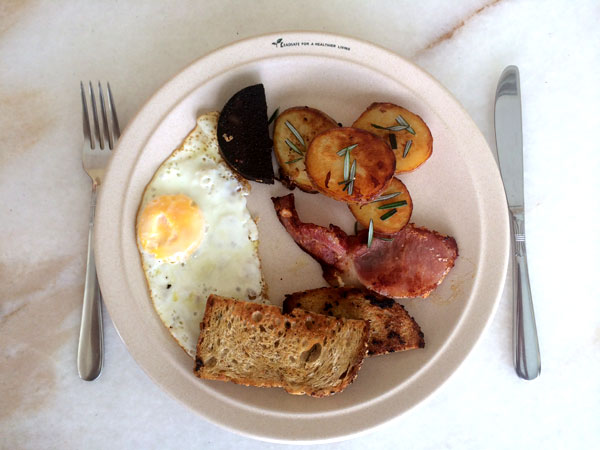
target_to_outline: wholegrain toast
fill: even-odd
[[[424,336],[419,326],[403,307],[392,299],[387,298],[363,288],[341,288],[325,287],[286,295],[283,305],[284,312],[299,308],[321,314],[328,314],[339,318],[362,319],[370,322],[370,333],[368,347],[368,355],[377,355],[425,347]]]
[[[284,314],[280,307],[241,301],[212,295],[208,299],[198,342],[194,372],[199,378],[228,381],[239,384],[264,387],[282,387],[291,394],[304,394],[316,397],[323,397],[340,392],[354,380],[366,355],[369,330],[369,322],[362,320],[342,319],[297,309],[293,309]]]

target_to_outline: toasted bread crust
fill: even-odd
[[[296,309],[286,314],[277,306],[256,304],[211,295],[208,300],[199,338],[194,372],[199,378],[227,381],[249,386],[270,387],[282,387],[291,394],[304,394],[316,397],[322,397],[341,392],[354,380],[366,354],[369,330],[369,325],[367,321],[341,319]]]
[[[387,298],[363,288],[337,288],[325,287],[286,295],[283,305],[284,312],[299,308],[321,314],[328,314],[339,317],[368,320],[370,324],[370,333],[368,347],[368,355],[377,355],[425,347],[424,336],[419,326],[403,307],[392,299]]]

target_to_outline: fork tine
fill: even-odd
[[[108,121],[105,104],[104,97],[102,89],[102,86],[100,82],[98,82],[98,89],[102,119],[103,131],[105,139],[108,139],[108,146],[111,151],[114,145],[112,133],[110,131]]]
[[[91,81],[89,83],[89,89],[91,100],[92,109],[92,113],[94,121],[94,126],[96,137],[99,141],[100,149],[104,149],[104,141],[103,136],[100,132],[100,128],[98,118],[97,108],[95,98]]]
[[[84,138],[90,142],[90,146],[93,150],[95,147],[95,141],[93,136],[91,133],[89,118],[88,109],[85,92],[84,86],[82,81],[80,82],[81,92],[82,105],[83,119],[83,124]]]
[[[107,82],[108,98],[108,104],[109,108],[113,121],[113,133],[115,138],[118,139],[121,133],[118,120],[111,89],[110,87],[110,83]]]

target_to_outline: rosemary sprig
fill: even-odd
[[[404,118],[400,115],[398,115],[395,120],[400,125],[408,127],[409,125]]]
[[[352,195],[353,191],[354,181],[353,178],[349,183],[348,194],[351,195]]]
[[[393,150],[397,149],[397,142],[395,134],[391,134],[391,133],[387,136],[389,136],[390,146]]]
[[[402,192],[395,192],[397,193],[392,193],[381,196],[371,201],[371,203],[387,200],[388,200],[402,194]]]
[[[386,127],[371,123],[371,126],[377,129],[392,131],[398,131],[407,130],[408,128],[407,126],[399,125],[397,125]]]
[[[383,241],[392,241],[395,239],[391,238],[387,238],[378,236],[376,238]]]
[[[279,106],[272,114],[268,120],[268,124],[270,125],[277,117],[279,113]]]
[[[343,184],[345,185],[343,189],[343,191],[346,191],[348,189],[350,195],[351,195],[353,191],[354,179],[351,179],[347,181],[346,180],[339,183],[338,183],[339,185]]]
[[[301,155],[305,155],[304,154],[291,140],[287,139],[285,139],[285,142],[292,151]]]
[[[356,174],[356,159],[354,160],[353,161],[350,169],[350,173],[349,178],[350,182],[354,181]]]
[[[339,156],[344,156],[344,167],[343,171],[344,179],[343,181],[338,183],[340,185],[345,184],[343,191],[348,190],[348,194],[352,196],[353,190],[354,182],[356,171],[356,159],[352,161],[352,165],[350,165],[350,151],[358,146],[358,144],[352,144],[335,153]]]
[[[344,162],[344,179],[346,182],[349,178],[350,168],[350,153],[348,152],[345,153]]]
[[[297,158],[289,161],[284,162],[287,164],[290,164],[295,163],[303,159],[303,157],[299,157],[301,158]]]
[[[402,116],[398,115],[396,118],[397,125],[386,127],[371,123],[371,126],[377,129],[392,131],[401,131],[405,130],[414,135],[416,134],[414,130],[406,121]]]
[[[306,148],[306,145],[301,135],[292,124],[288,121],[286,121],[285,124],[292,133],[298,140],[303,147]]]
[[[410,133],[414,135],[415,135],[415,132],[405,119],[400,115],[399,114],[396,118],[396,122],[402,126],[406,126],[406,130]]]
[[[354,234],[357,235],[358,233],[358,228],[359,222],[357,221],[355,221],[354,228]]]
[[[403,154],[403,158],[405,158],[408,154],[413,142],[412,140],[408,140],[406,143]]]
[[[395,214],[397,213],[397,209],[393,209],[380,216],[380,220],[384,221],[391,217]]]
[[[338,185],[345,184],[343,191],[347,191],[345,190],[348,189],[348,195],[352,195],[356,172],[356,160],[353,160],[351,167],[349,171],[348,177],[346,178],[342,181],[338,183]]]
[[[399,207],[408,205],[407,204],[407,201],[404,200],[400,201],[399,201],[382,205],[379,206],[378,209],[387,209]]]
[[[367,241],[367,245],[368,249],[370,247],[372,243],[374,230],[373,219],[370,219],[368,232]]]
[[[353,191],[353,187],[356,174],[356,160],[357,159],[353,160],[350,170],[349,183],[348,195],[352,195]]]
[[[340,156],[344,156],[352,150],[358,146],[358,144],[354,144],[344,148],[337,152],[337,155]]]

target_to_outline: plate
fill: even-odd
[[[300,32],[274,34],[248,39],[220,49],[194,62],[160,89],[137,114],[122,135],[105,177],[98,205],[95,242],[97,270],[104,300],[117,330],[135,360],[159,386],[206,419],[231,431],[265,440],[280,442],[321,442],[338,440],[361,434],[400,416],[439,388],[467,356],[490,321],[500,298],[508,264],[509,236],[506,202],[500,175],[491,152],[479,130],[457,101],[433,78],[415,65],[380,47],[346,37],[320,33]],[[401,177],[414,199],[413,223],[456,237],[460,255],[448,277],[428,299],[412,299],[401,302],[422,327],[426,341],[426,348],[366,359],[356,381],[343,393],[324,399],[292,396],[279,389],[254,388],[197,379],[192,372],[193,361],[176,344],[156,315],[148,295],[136,245],[135,218],[143,190],[158,166],[194,126],[198,113],[221,109],[227,99],[242,87],[260,82],[265,86],[269,111],[305,104],[322,110],[343,124],[350,124],[373,101],[387,101],[400,104],[422,116],[433,132],[434,148],[432,157],[419,169]],[[325,285],[319,265],[296,245],[277,220],[269,197],[290,192],[281,185],[270,186],[253,183],[248,205],[253,215],[259,217],[260,254],[271,300],[280,305],[284,294]],[[305,194],[295,190],[300,219],[324,225],[335,223],[351,233],[354,221],[346,206],[321,195]]]

